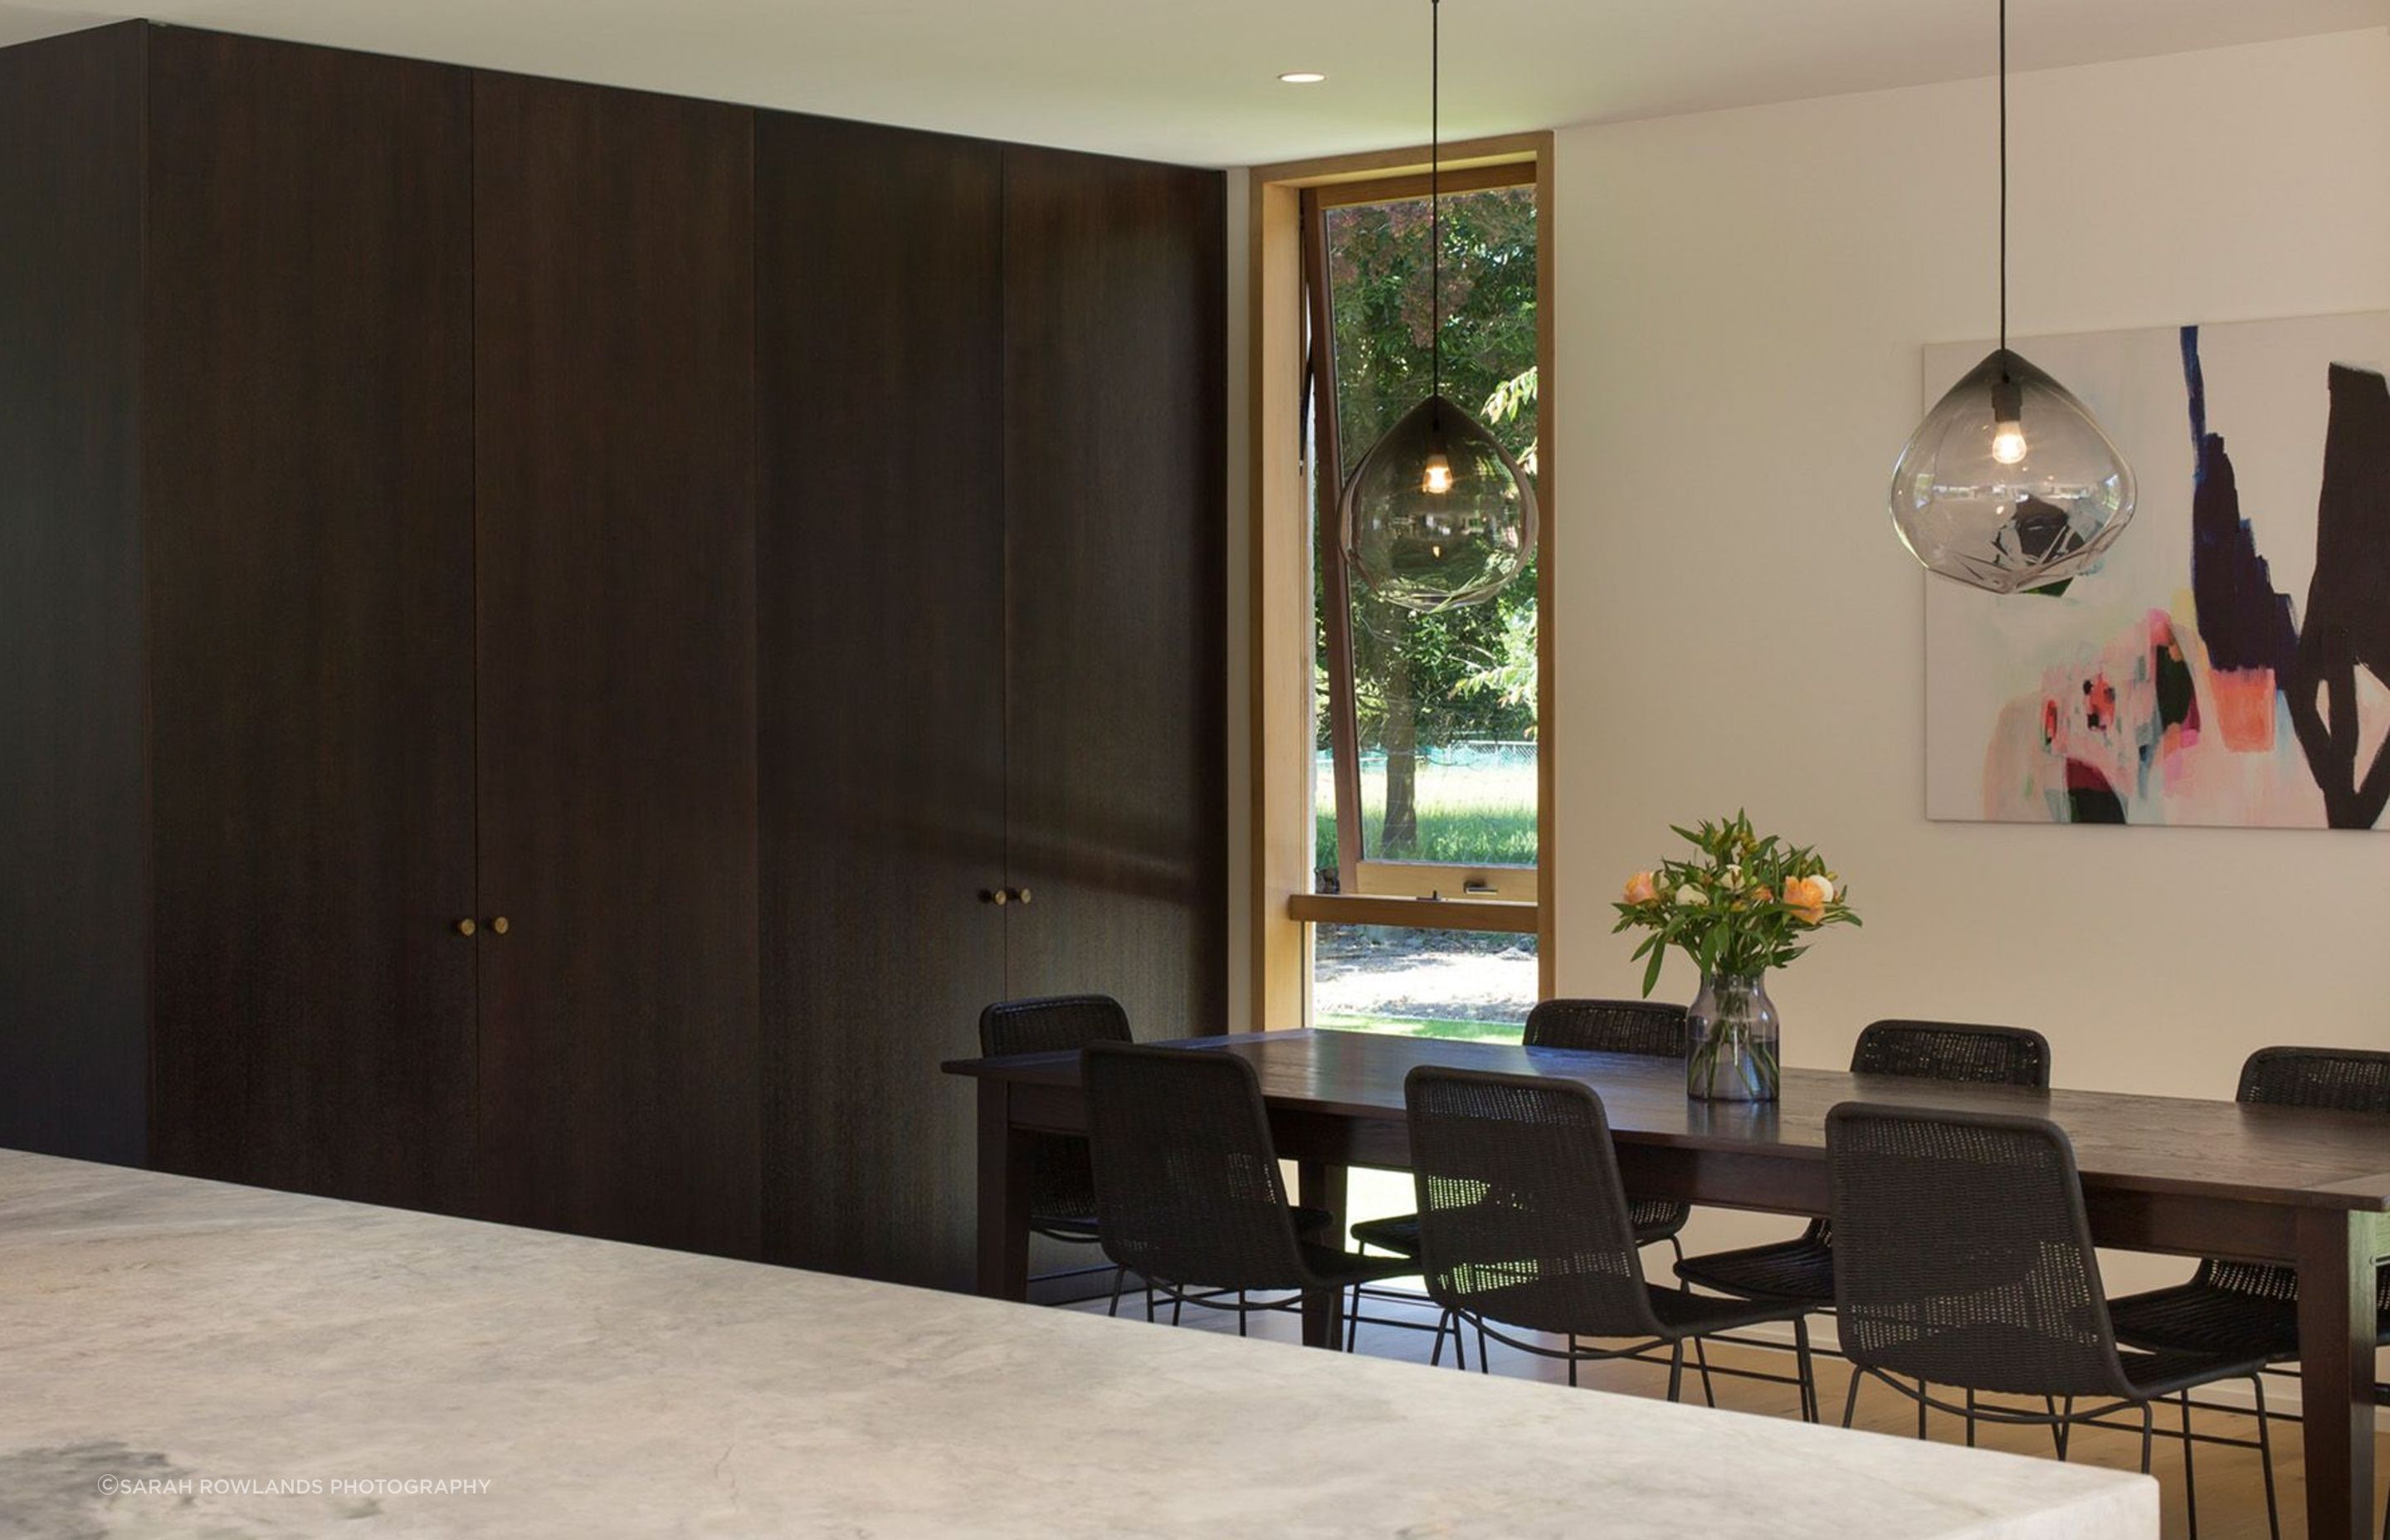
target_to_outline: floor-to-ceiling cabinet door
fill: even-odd
[[[1140,1038],[1225,1031],[1226,837],[1223,183],[1218,173],[1048,150],[1007,148],[1005,195],[1006,471],[1009,556],[1008,817],[1011,884],[1030,900],[1009,908],[1010,993],[1103,991],[1123,1000]]]
[[[379,1202],[461,1210],[472,1200],[475,943],[455,930],[473,905],[470,94],[466,72],[445,67],[173,29],[150,30],[145,462],[154,895],[153,1154],[162,1169]]]
[[[760,1239],[752,113],[741,108],[484,73],[475,94],[476,416],[479,554],[478,744],[481,860],[481,1125],[485,1213],[492,1219],[720,1253],[754,1254]]]
[[[983,142],[812,118],[765,113],[758,122],[759,604],[766,1125],[766,1254],[773,1260],[928,1285],[967,1286],[972,1253],[972,1102],[968,1087],[936,1072],[940,1060],[974,1052],[976,1012],[1004,991],[1004,802],[1000,150]]]
[[[119,23],[0,49],[0,1147],[138,1165],[148,1158],[148,960],[139,426],[145,23]]]

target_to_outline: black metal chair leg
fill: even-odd
[[[1155,1291],[1149,1278],[1145,1290],[1145,1304],[1146,1319],[1150,1324],[1156,1320],[1156,1303]]]
[[[2141,1474],[2148,1475],[2152,1473],[2152,1444],[2153,1430],[2153,1409],[2152,1402],[2143,1402],[2143,1424],[2139,1469]]]
[[[1672,1345],[1671,1366],[1667,1390],[1667,1400],[1673,1403],[1678,1401],[1680,1392],[1684,1354],[1684,1341],[1680,1337]]]
[[[1458,1317],[1455,1315],[1453,1326],[1453,1341],[1457,1368],[1464,1372],[1467,1370],[1466,1354],[1461,1327]]]
[[[1430,1367],[1439,1367],[1446,1331],[1453,1319],[1450,1312],[1446,1311],[1439,1315],[1433,1341]],[[1458,1332],[1456,1328],[1455,1334],[1457,1341]]]
[[[2196,1503],[2194,1445],[2190,1392],[2187,1388],[2179,1394],[2187,1518],[2190,1540],[2197,1540],[2198,1525]]]
[[[2064,1397],[2062,1405],[2063,1418],[2060,1426],[2060,1457],[2062,1462],[2071,1456],[2071,1440],[2074,1428],[2073,1416],[2074,1395]]]
[[[1820,1420],[1810,1340],[1805,1317],[1796,1317],[1794,1322],[1796,1367],[1802,1410],[1804,1420],[1814,1424]]]
[[[1977,1445],[1976,1392],[1971,1388],[1966,1391],[1965,1399],[1966,1411],[1964,1419],[1966,1446],[1972,1448]]]
[[[1570,1387],[1574,1388],[1578,1386],[1578,1359],[1573,1352],[1566,1359],[1567,1368],[1567,1381]]]
[[[1841,1426],[1847,1430],[1852,1426],[1860,1386],[1865,1374],[1854,1366],[1850,1373],[1844,1410]]]
[[[1247,1292],[1240,1290],[1238,1293],[1238,1301],[1236,1308],[1238,1330],[1240,1337],[1248,1337]]]
[[[1701,1338],[1697,1337],[1691,1340],[1692,1351],[1704,1395],[1705,1404],[1714,1409],[1717,1405],[1706,1355],[1704,1343]]]
[[[2044,1401],[2056,1456],[2062,1463],[2066,1458],[2066,1424],[2060,1418],[2056,1398],[2045,1394]]]
[[[1357,1329],[1360,1320],[1362,1295],[1361,1286],[1356,1283],[1352,1290],[1351,1309],[1346,1318],[1345,1351],[1349,1354],[1356,1353],[1357,1348]]]
[[[1111,1296],[1109,1315],[1116,1318],[1124,1284],[1125,1267],[1116,1267],[1114,1282]]]
[[[1490,1353],[1487,1335],[1482,1322],[1477,1328],[1477,1338],[1480,1356],[1479,1372],[1490,1375]]]
[[[1174,1290],[1172,1298],[1171,1324],[1176,1327],[1181,1324],[1181,1317],[1184,1301],[1183,1293]]]
[[[2270,1442],[2268,1420],[2262,1373],[2252,1376],[2255,1398],[2259,1452],[2268,1511],[2269,1540],[2281,1540],[2281,1530]],[[2390,1528],[2390,1519],[2385,1519],[2385,1528]]]
[[[1928,1406],[1926,1398],[1929,1389],[1925,1381],[1920,1380],[1918,1383],[1917,1419],[1917,1437],[1921,1440],[1928,1438]]]

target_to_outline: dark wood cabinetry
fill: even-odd
[[[1004,566],[1000,148],[989,144],[811,118],[765,113],[758,124],[759,417],[763,503],[759,539],[767,1118],[767,1257],[778,1261],[958,1287],[967,1285],[973,1145],[950,1088],[918,1068],[971,1046],[977,1010],[1005,990],[1005,914],[989,900],[1005,882]]]
[[[919,1064],[974,1051],[977,1009],[999,996],[1098,990],[1118,995],[1149,1036],[1219,1031],[1226,1006],[1222,185],[1215,173],[766,114],[758,126],[763,657],[768,1256],[919,1283],[967,1286],[973,1254],[972,1109],[968,1096],[917,1074]]]
[[[1225,995],[1221,176],[131,22],[0,52],[0,1144],[930,1284],[970,1281],[972,1109],[937,1063],[972,1051],[978,1008],[1007,993],[1114,992],[1149,1036],[1216,1029]]]
[[[1048,150],[1008,149],[1006,160],[1006,472],[1008,523],[1008,821],[1011,879],[1036,900],[1009,943],[1010,994],[1100,991],[1121,998],[1141,1036],[1176,1037],[1221,1031],[1225,1014],[1225,551],[1223,430],[1224,233],[1220,181],[1208,173]]]
[[[139,425],[144,27],[123,24],[0,50],[0,1139],[28,1149],[132,1164],[148,1150],[148,965]]]
[[[155,1163],[169,1170],[373,1201],[458,1211],[473,1202],[474,947],[451,929],[474,905],[473,505],[470,77],[461,70],[215,34],[161,29],[149,37],[148,327],[144,387],[149,629]]]
[[[754,1254],[758,1234],[755,573],[752,115],[748,109],[512,76],[482,75],[475,89],[475,464],[479,562],[481,1087],[484,1211],[490,1218],[730,1254]]]

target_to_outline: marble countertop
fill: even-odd
[[[1897,1540],[2154,1540],[2158,1495],[2148,1479],[2013,1457],[1294,1347],[0,1151],[0,1534],[55,1537],[508,1536],[1156,1537],[1569,1536]]]

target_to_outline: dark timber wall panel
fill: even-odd
[[[128,23],[0,51],[0,1145],[130,1163],[146,1159],[148,961],[138,427],[143,27]]]
[[[501,1220],[726,1254],[754,1254],[760,1242],[752,113],[743,109],[485,73],[476,88],[476,422],[480,579],[478,780],[483,914],[508,918],[508,933],[482,937],[482,1130],[487,1215]]]
[[[150,325],[147,370],[156,892],[156,1161],[167,1170],[377,1202],[463,1211],[472,1202],[475,946],[454,925],[474,912],[470,78],[461,70],[176,29],[151,32]]]
[[[1004,991],[1005,912],[982,897],[1004,883],[1003,575],[1000,149],[983,143],[811,118],[764,114],[758,133],[761,640],[765,1059],[767,1090],[766,1249],[772,1260],[922,1284],[968,1286],[972,1254],[973,1102],[968,1089],[933,1072],[940,1059],[974,1052],[976,1012]]]
[[[1006,150],[1006,468],[1009,531],[1009,818],[1011,876],[1035,901],[1009,918],[1011,994],[1102,991],[1122,998],[1141,1038],[1225,1031],[1226,860],[1223,179],[1216,173],[1046,150]]]

